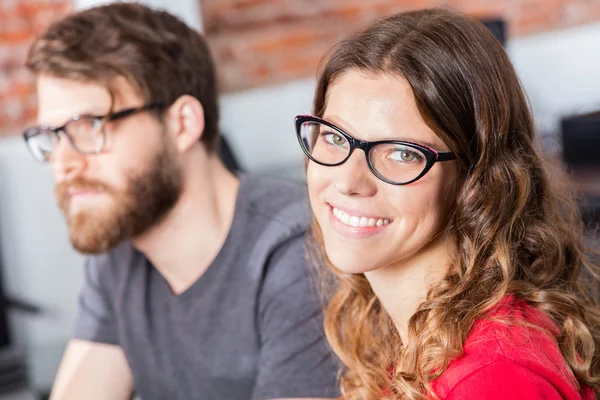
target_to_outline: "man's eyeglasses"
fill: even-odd
[[[387,140],[369,142],[356,139],[334,125],[318,117],[300,115],[295,118],[295,124],[298,140],[304,152],[310,160],[324,166],[339,166],[349,159],[354,149],[358,148],[364,151],[368,165],[373,174],[385,182],[394,185],[404,185],[412,183],[423,177],[436,162],[447,161],[456,159],[456,155],[451,152],[438,152],[426,146],[405,141]]]
[[[103,151],[106,141],[105,126],[107,122],[114,121],[144,111],[161,107],[162,103],[151,103],[138,107],[125,109],[114,113],[99,116],[81,115],[74,115],[71,120],[59,127],[47,126],[37,126],[26,129],[22,134],[32,155],[40,162],[47,162],[59,143],[61,131],[67,137],[73,148],[82,154],[97,154]]]

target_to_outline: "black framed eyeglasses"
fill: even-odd
[[[139,112],[162,107],[162,103],[155,102],[133,108],[126,109],[105,115],[75,115],[67,122],[63,125],[58,127],[44,125],[28,128],[23,132],[23,136],[31,153],[35,159],[41,162],[47,162],[59,143],[61,131],[66,136],[75,150],[82,154],[97,154],[103,151],[106,143],[105,124],[109,122],[124,118]]]
[[[300,115],[295,118],[295,126],[298,140],[304,152],[308,158],[318,164],[325,166],[339,166],[349,159],[354,149],[358,148],[364,151],[369,168],[375,176],[387,183],[394,185],[404,185],[412,183],[423,177],[432,167],[437,162],[442,162],[456,159],[456,155],[451,152],[439,152],[426,146],[410,142],[392,140],[372,141],[362,141],[354,138],[340,128],[329,122],[317,117],[305,115]]]

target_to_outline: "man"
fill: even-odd
[[[33,44],[26,64],[38,77],[39,125],[24,132],[30,150],[38,160],[51,162],[56,185],[56,197],[68,223],[73,247],[89,255],[74,337],[68,345],[53,388],[52,399],[128,399],[135,391],[144,399],[206,399],[215,400],[336,397],[336,368],[325,343],[321,326],[320,303],[312,291],[303,248],[303,235],[308,222],[302,191],[294,186],[230,173],[217,156],[218,111],[214,70],[204,38],[171,14],[131,3],[118,3],[81,11],[54,24]]]

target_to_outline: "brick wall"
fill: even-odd
[[[579,25],[600,20],[600,1],[596,0],[201,0],[205,31],[218,65],[222,87],[226,91],[233,91],[269,84],[281,83],[293,79],[314,76],[318,61],[331,45],[349,32],[382,16],[401,11],[420,7],[449,6],[478,17],[500,16],[506,19],[509,37],[522,36]]]
[[[46,27],[50,23],[70,10],[72,0],[0,0],[0,136],[19,133],[22,128],[35,120],[36,109],[35,94],[35,83],[33,78],[22,66],[29,45],[35,35]]]

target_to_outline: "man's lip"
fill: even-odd
[[[342,211],[351,216],[363,217],[368,218],[388,220],[392,223],[393,219],[388,217],[369,213],[361,210],[355,209],[350,208],[331,203],[326,203],[332,208],[336,208]]]
[[[69,189],[67,193],[71,197],[87,196],[90,195],[98,194],[99,192],[98,190],[88,189]]]

